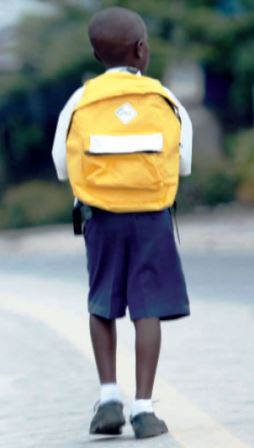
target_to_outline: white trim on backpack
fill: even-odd
[[[90,135],[90,143],[89,152],[95,154],[118,154],[142,152],[161,152],[163,148],[163,137],[162,133],[156,133],[152,134],[138,134],[122,136],[102,135]]]

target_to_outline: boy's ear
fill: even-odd
[[[98,61],[102,63],[102,60],[101,59],[95,50],[93,52],[94,56]]]
[[[143,46],[144,44],[143,39],[140,39],[136,44],[136,57],[137,55],[138,59],[141,59],[143,54]]]

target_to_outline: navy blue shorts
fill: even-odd
[[[190,314],[188,297],[183,273],[175,242],[171,214],[168,209],[157,212],[113,213],[92,207],[92,217],[87,221],[84,232],[87,251],[87,263],[89,278],[89,290],[88,305],[90,313],[108,319],[113,319],[125,316],[127,306],[128,307],[131,319],[135,320],[144,318],[157,317],[164,320],[179,318]]]

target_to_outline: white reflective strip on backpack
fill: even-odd
[[[120,136],[100,135],[90,135],[90,143],[89,152],[96,154],[114,154],[142,152],[150,151],[155,152],[161,152],[163,148],[163,137],[162,133],[157,133],[151,134]]]

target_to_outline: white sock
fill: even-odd
[[[154,412],[153,409],[152,400],[150,399],[135,399],[132,404],[131,409],[131,417],[134,417],[139,414],[145,412],[150,413]]]
[[[115,383],[105,383],[101,385],[100,396],[100,404],[103,404],[112,401],[117,401],[122,402],[122,399],[120,391],[118,385]]]

